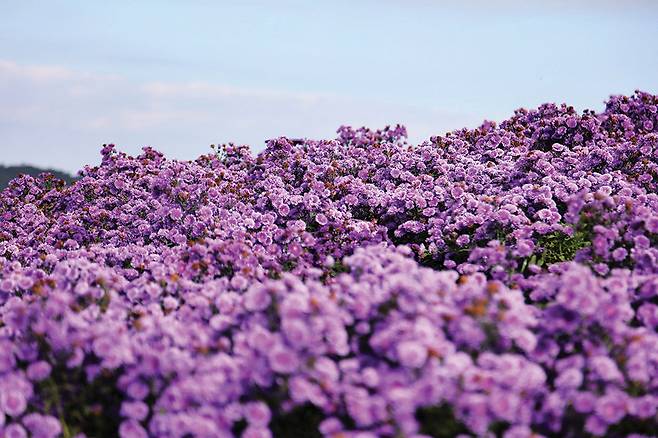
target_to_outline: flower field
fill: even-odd
[[[254,157],[247,147],[223,146],[191,162],[169,160],[150,147],[134,158],[104,145],[101,165],[85,168],[72,186],[48,176],[16,178],[0,195],[0,431],[7,437],[330,437],[336,438],[492,436],[508,437],[655,436],[658,427],[658,96],[637,92],[631,96],[612,96],[601,113],[552,104],[515,112],[508,120],[453,132],[410,146],[403,126],[376,131],[341,127],[336,139],[316,141],[280,138],[269,141],[266,149]]]

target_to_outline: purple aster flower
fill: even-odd
[[[259,285],[255,285],[250,288],[244,295],[244,305],[247,310],[252,311],[258,311],[262,310],[266,308],[270,305],[271,301],[271,297],[267,290],[263,286]]]
[[[8,342],[4,342],[0,341],[0,373],[5,372],[10,370],[14,367],[15,363],[15,358],[13,350],[13,345]]]
[[[183,215],[182,210],[179,208],[174,208],[169,211],[169,217],[173,220],[177,221],[181,219]]]
[[[461,234],[457,239],[456,242],[459,246],[463,246],[467,245],[470,241],[470,236],[465,234]]]
[[[295,371],[299,365],[299,359],[294,351],[282,346],[275,346],[268,353],[269,362],[272,370],[278,373],[289,374]]]
[[[577,392],[573,397],[573,405],[575,410],[580,413],[588,413],[593,411],[596,404],[597,397],[593,394],[589,392]]]
[[[150,393],[149,387],[145,384],[139,381],[135,381],[130,383],[126,389],[126,393],[132,398],[136,400],[142,400]]]
[[[289,344],[297,348],[303,347],[307,345],[310,339],[310,333],[309,329],[300,318],[285,318],[281,325],[283,333],[284,333]]]
[[[606,381],[619,381],[623,379],[623,376],[619,370],[615,362],[610,358],[606,356],[597,356],[590,359],[590,369],[596,373],[600,378]]]
[[[15,282],[12,279],[8,278],[3,278],[0,282],[0,291],[7,292],[12,292],[16,286]]]
[[[315,216],[315,218],[316,222],[320,225],[323,226],[327,224],[328,223],[328,219],[327,218],[324,214],[320,213]]]
[[[418,368],[424,365],[428,355],[427,348],[420,344],[414,341],[403,341],[397,345],[397,352],[400,363],[405,366],[412,368]]]
[[[652,216],[647,219],[645,219],[645,226],[646,230],[650,232],[655,234],[658,233],[658,216]]]
[[[595,410],[596,416],[608,424],[614,424],[618,422],[626,415],[627,409],[627,396],[620,392],[608,392],[596,401]]]
[[[638,309],[636,313],[637,317],[648,327],[654,327],[658,326],[658,306],[654,304],[650,303],[643,303]]]
[[[658,400],[655,396],[651,395],[646,395],[641,397],[635,398],[630,400],[629,413],[640,418],[645,419],[655,416],[658,406]]]
[[[242,435],[242,438],[272,438],[272,434],[269,429],[261,427],[250,426],[245,429]]]
[[[371,367],[368,367],[363,370],[361,374],[363,384],[369,387],[374,388],[380,383],[381,379],[380,375],[377,370]]]
[[[497,390],[492,392],[489,398],[490,408],[493,413],[500,418],[512,423],[518,414],[521,401],[517,395],[513,393],[507,393]]]
[[[231,280],[231,286],[238,290],[242,290],[246,288],[248,284],[248,281],[241,275],[235,275]]]
[[[9,388],[0,392],[0,410],[13,417],[17,417],[25,411],[27,407],[27,400],[23,392],[17,389]]]
[[[120,424],[119,431],[119,436],[122,438],[147,438],[148,435],[145,429],[136,421],[131,419],[124,421]]]
[[[627,256],[628,252],[625,248],[617,248],[612,252],[612,256],[615,261],[620,261],[624,260]]]
[[[15,423],[11,423],[6,427],[4,429],[4,433],[3,438],[27,438],[27,433],[25,429],[19,424]]]
[[[597,436],[601,436],[605,434],[609,425],[603,420],[599,417],[595,415],[592,415],[587,418],[585,425],[585,430],[591,434]]]
[[[253,426],[262,427],[266,427],[269,423],[271,418],[271,414],[270,410],[264,402],[258,401],[256,402],[247,403],[244,407],[244,415],[249,424]]]
[[[51,372],[51,368],[50,364],[44,361],[40,361],[32,363],[28,367],[26,373],[28,378],[33,381],[40,381],[45,379],[49,376]]]
[[[644,235],[638,235],[640,236],[635,236],[633,240],[634,242],[635,247],[641,249],[645,249],[649,248],[651,243],[649,239]],[[647,223],[645,220],[645,227],[647,227]],[[658,227],[658,224],[652,224],[656,226]]]
[[[120,412],[122,416],[133,419],[139,421],[144,420],[148,415],[149,411],[149,407],[144,402],[138,401],[124,401],[121,406]]]
[[[450,191],[451,196],[456,199],[462,196],[463,192],[463,189],[459,186],[456,185],[451,188]]]
[[[503,435],[503,438],[539,438],[539,435],[535,434],[528,426],[522,425],[515,425],[506,430]]]
[[[321,422],[319,426],[319,430],[322,434],[326,436],[339,433],[343,429],[343,425],[341,423],[337,418],[333,417],[329,417]]]
[[[560,374],[555,381],[556,388],[563,389],[574,389],[580,387],[583,381],[583,374],[579,369],[575,368],[570,368],[560,373]]]
[[[51,416],[45,416],[34,412],[23,417],[22,422],[25,427],[30,431],[32,437],[37,438],[54,438],[60,435],[62,431],[62,428],[59,420]]]

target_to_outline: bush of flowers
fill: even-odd
[[[0,430],[5,437],[316,437],[508,437],[653,436],[658,429],[658,96],[637,92],[631,96],[612,96],[601,114],[547,103],[534,110],[519,110],[503,123],[487,122],[410,146],[402,126],[375,131],[340,127],[336,140],[273,139],[262,153],[252,157],[247,147],[222,146],[192,162],[170,161],[150,147],[134,158],[104,145],[100,166],[83,168],[79,180],[69,186],[49,175],[16,178],[0,195]]]

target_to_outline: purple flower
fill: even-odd
[[[17,417],[25,411],[27,407],[27,401],[23,392],[17,389],[9,388],[0,391],[0,410],[13,417]]]
[[[647,395],[637,398],[630,400],[629,410],[631,414],[640,418],[645,419],[650,418],[656,415],[656,411],[658,407],[658,400],[655,396],[651,395]]]
[[[596,373],[600,378],[606,381],[618,381],[623,379],[623,376],[619,370],[615,362],[610,358],[606,356],[597,356],[590,359],[590,369]]]
[[[23,417],[22,422],[25,427],[30,431],[32,437],[37,438],[54,438],[60,435],[62,431],[62,428],[59,420],[51,416],[46,416],[35,413],[31,413]]]
[[[250,426],[242,433],[242,438],[272,438],[272,433],[267,428]]]
[[[580,387],[583,381],[583,375],[580,369],[574,368],[569,368],[560,374],[555,381],[555,387],[562,389],[574,389]]]
[[[285,318],[281,325],[282,331],[285,335],[287,340],[293,347],[300,348],[306,346],[310,339],[310,330],[300,318]]]
[[[491,411],[497,416],[502,419],[511,422],[513,422],[518,414],[521,401],[518,396],[512,393],[505,393],[502,391],[498,390],[492,392],[489,399],[490,407]]]
[[[337,418],[331,417],[324,420],[320,423],[319,430],[323,435],[327,435],[336,434],[341,431],[343,427],[340,421]]]
[[[272,370],[278,373],[289,374],[295,371],[299,365],[299,359],[294,351],[282,346],[276,346],[269,351],[268,356],[269,362]]]
[[[271,413],[269,407],[264,403],[259,401],[257,402],[252,402],[245,405],[244,410],[244,415],[249,424],[253,426],[262,427],[266,427],[270,421],[271,417]]]
[[[627,409],[627,397],[621,393],[617,392],[608,392],[596,401],[595,410],[596,416],[608,424],[614,424],[618,422],[626,415]]]
[[[13,423],[8,425],[8,426],[4,428],[4,433],[3,438],[27,438],[27,433],[25,429],[21,425],[16,423]]]
[[[573,397],[573,405],[575,410],[580,413],[588,413],[593,411],[595,407],[597,398],[595,395],[589,392],[577,392]]]
[[[426,348],[420,344],[414,341],[403,341],[397,345],[397,352],[400,363],[406,367],[417,368],[422,367],[428,357],[428,352]]]
[[[658,96],[639,92],[631,96],[612,96],[601,113],[578,112],[566,105],[546,104],[534,109],[520,109],[501,123],[488,122],[411,145],[402,126],[377,130],[341,127],[335,140],[276,138],[255,157],[246,148],[229,144],[193,161],[170,160],[148,147],[136,158],[105,145],[99,166],[84,168],[78,181],[64,189],[50,177],[20,177],[0,194],[0,426],[21,436],[61,436],[63,426],[53,416],[53,382],[41,383],[61,361],[71,376],[59,393],[66,396],[91,392],[119,394],[121,436],[256,436],[272,436],[270,426],[299,407],[313,406],[322,434],[366,438],[397,435],[418,436],[430,426],[419,410],[445,405],[472,434],[485,436],[501,420],[509,425],[502,435],[521,438],[544,430],[555,436],[613,433],[625,419],[654,427],[658,311],[653,299],[658,293],[658,177],[656,123]],[[273,409],[260,399],[265,392],[275,395]],[[85,429],[73,415],[68,430]],[[99,404],[80,408],[99,413]]]
[[[148,395],[149,391],[148,386],[143,383],[138,381],[134,381],[127,386],[126,392],[129,396],[136,400],[142,400]]]
[[[620,261],[624,260],[627,256],[628,252],[625,248],[617,248],[612,252],[612,256],[615,261]]]
[[[148,435],[145,429],[136,421],[131,419],[124,421],[120,424],[119,431],[119,436],[122,438],[147,438]]]
[[[608,424],[604,420],[599,417],[595,415],[592,415],[587,418],[585,425],[585,430],[591,434],[598,436],[604,435],[607,430]]]
[[[6,342],[0,341],[0,373],[6,372],[10,370],[14,367],[15,363],[15,358],[13,350],[14,346],[10,342]]]
[[[179,208],[174,208],[169,211],[169,217],[173,220],[177,221],[181,219],[183,214],[181,209]]]
[[[267,289],[259,285],[255,285],[250,288],[244,295],[244,305],[247,310],[252,311],[259,311],[264,309],[268,307],[272,301]]]
[[[658,233],[658,216],[652,216],[644,220],[646,230],[650,232],[655,234]]]
[[[463,189],[459,186],[454,186],[450,189],[450,193],[452,197],[456,199],[460,197],[463,193]]]
[[[528,426],[522,425],[517,425],[511,427],[503,433],[503,438],[539,438],[539,435],[535,434]]]
[[[149,411],[149,407],[144,402],[138,401],[131,401],[133,402],[124,401],[121,406],[120,412],[122,416],[133,419],[139,421],[144,420],[148,415]]]
[[[46,379],[50,375],[51,371],[51,365],[44,361],[39,361],[33,363],[28,366],[26,373],[29,379],[33,381],[40,381]]]
[[[320,225],[323,226],[327,224],[328,223],[328,219],[327,218],[324,214],[320,213],[315,216],[315,218],[316,222]]]

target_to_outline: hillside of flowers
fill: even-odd
[[[170,160],[150,147],[134,158],[107,144],[98,167],[85,167],[71,186],[49,175],[17,178],[0,195],[0,431],[4,437],[322,437],[342,438],[409,437],[655,437],[658,422],[658,96],[637,91],[633,96],[612,96],[601,113],[552,104],[515,112],[510,119],[433,137],[419,145],[408,145],[403,126],[374,131],[341,127],[335,139],[321,141],[276,138],[256,157],[246,147],[222,146],[191,162]]]

